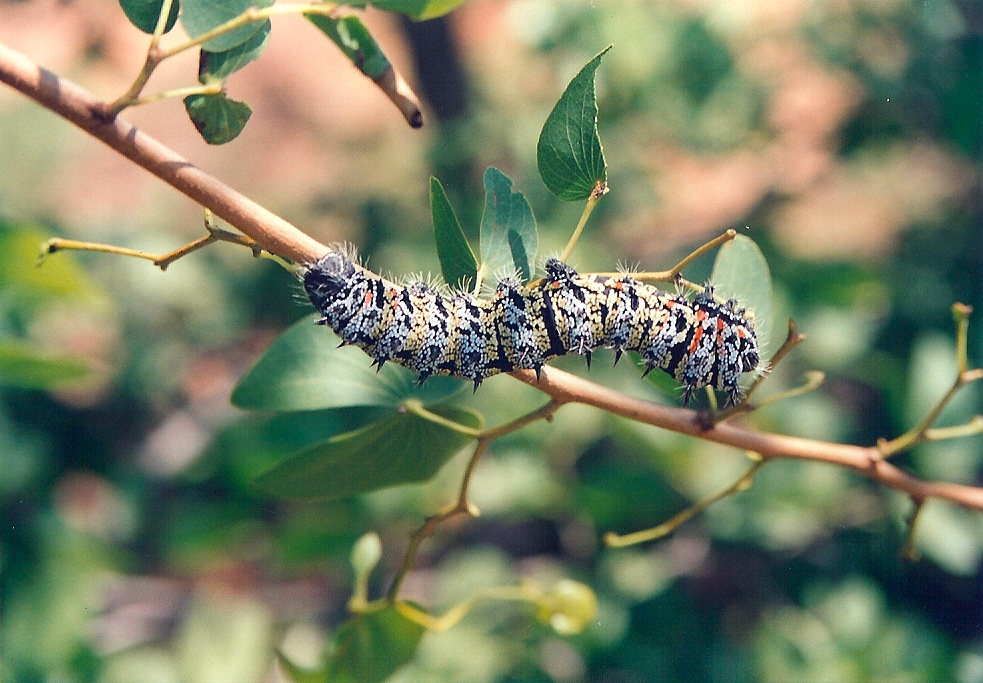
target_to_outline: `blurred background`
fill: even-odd
[[[428,209],[428,175],[441,179],[469,236],[478,233],[485,166],[501,167],[527,196],[540,223],[541,255],[562,250],[582,208],[553,200],[536,173],[535,146],[542,123],[572,75],[611,42],[597,75],[600,127],[612,185],[571,260],[581,271],[612,270],[618,263],[658,270],[729,227],[754,238],[770,261],[776,296],[773,353],[790,315],[809,337],[769,378],[761,395],[799,385],[806,370],[825,370],[829,379],[820,391],[767,407],[747,420],[760,429],[862,445],[900,434],[928,410],[955,378],[952,303],[980,306],[982,5],[974,0],[742,0],[472,0],[443,19],[414,25],[372,10],[364,20],[427,103],[427,126],[412,131],[388,101],[308,23],[295,16],[276,20],[267,53],[229,80],[229,95],[255,109],[242,137],[222,148],[206,147],[175,100],[127,111],[125,117],[232,186],[326,242],[353,242],[374,270],[396,274],[439,272]],[[312,666],[344,615],[352,581],[347,559],[353,541],[369,529],[381,534],[386,554],[372,590],[382,591],[402,557],[408,534],[454,495],[467,453],[453,459],[432,482],[334,503],[277,501],[254,493],[249,478],[289,453],[312,416],[249,415],[229,405],[230,389],[277,334],[310,311],[289,273],[232,245],[215,245],[160,272],[146,262],[104,255],[58,254],[36,269],[38,244],[55,235],[162,252],[202,235],[200,208],[61,120],[5,88],[0,90],[0,339],[84,359],[90,374],[48,390],[11,380],[0,391],[0,672],[7,681],[250,683],[281,680],[271,661],[278,647],[298,663]],[[910,500],[838,468],[801,462],[770,463],[751,490],[720,502],[664,541],[619,551],[602,548],[600,534],[649,527],[735,480],[748,465],[742,453],[568,405],[550,425],[536,425],[495,443],[475,475],[472,490],[481,518],[442,525],[407,582],[407,594],[439,612],[482,586],[569,576],[592,585],[600,600],[598,623],[576,638],[559,638],[514,604],[480,609],[448,632],[426,635],[414,660],[393,681],[615,683],[651,681],[983,681],[983,515],[933,500],[920,517],[916,563],[900,559]],[[111,0],[1,0],[0,41],[110,101],[124,91],[141,66],[147,42]],[[915,449],[897,461],[918,476],[983,485],[983,441],[974,437]],[[504,376],[486,382],[470,403],[493,424],[543,403],[542,395]],[[615,372],[601,358],[589,377],[627,392],[673,402],[623,363]],[[198,58],[189,52],[160,67],[150,92],[194,84]],[[942,424],[959,424],[980,410],[980,392],[970,386],[946,412]],[[971,322],[970,357],[980,360],[980,316]],[[711,272],[708,258],[686,272],[696,282]],[[581,360],[557,363],[586,374]]]

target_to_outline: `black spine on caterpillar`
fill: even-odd
[[[364,349],[379,367],[389,360],[419,373],[421,383],[430,375],[450,375],[471,380],[476,388],[486,377],[518,369],[539,370],[548,359],[574,352],[585,356],[589,365],[592,350],[603,347],[614,349],[616,362],[625,351],[637,351],[646,367],[645,374],[658,367],[682,384],[684,405],[696,389],[707,386],[725,392],[731,404],[740,400],[739,375],[759,369],[760,355],[752,323],[733,300],[719,305],[710,286],[692,301],[659,290],[629,277],[581,276],[573,268],[553,258],[545,262],[546,277],[529,287],[510,277],[500,282],[491,300],[481,300],[461,291],[446,299],[422,282],[400,287],[355,266],[347,256],[333,250],[303,271],[305,290],[322,317],[318,322],[332,328],[344,342]]]

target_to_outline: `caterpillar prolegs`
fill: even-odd
[[[548,359],[572,353],[584,355],[590,365],[591,351],[603,347],[614,349],[616,362],[625,351],[637,351],[646,366],[645,374],[658,367],[682,384],[684,405],[696,389],[708,386],[725,392],[731,404],[740,399],[739,376],[759,368],[759,351],[752,322],[734,300],[718,304],[710,286],[692,300],[659,290],[628,276],[583,275],[555,258],[545,262],[546,277],[526,287],[513,277],[500,281],[491,300],[482,300],[460,291],[446,298],[421,281],[400,287],[358,267],[344,254],[333,250],[303,271],[304,288],[322,317],[317,321],[330,327],[347,343],[361,347],[380,367],[389,360],[419,373],[421,383],[430,375],[448,375],[472,380],[476,388],[487,377],[518,369],[539,370]]]

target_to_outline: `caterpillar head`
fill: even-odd
[[[304,287],[311,301],[323,315],[330,304],[349,284],[356,271],[355,266],[342,252],[330,251],[314,263],[305,268],[303,275],[303,281]]]
[[[354,265],[344,254],[334,251],[330,251],[316,262],[305,269],[303,279],[305,288],[312,297],[317,293],[327,295],[334,294],[341,290],[355,271]]]

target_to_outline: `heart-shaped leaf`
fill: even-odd
[[[608,47],[592,59],[571,81],[545,122],[537,146],[537,160],[541,178],[551,192],[563,201],[575,201],[588,199],[598,183],[606,181],[606,165],[597,128],[597,108],[595,90],[595,73]]]
[[[231,141],[240,134],[251,116],[252,110],[247,104],[233,100],[222,94],[199,94],[187,96],[184,100],[186,111],[204,140],[209,144],[220,145]]]

